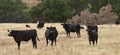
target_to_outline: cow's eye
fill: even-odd
[[[85,30],[88,31],[88,29]]]

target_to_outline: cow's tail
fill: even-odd
[[[40,41],[40,40],[37,35],[37,40]]]

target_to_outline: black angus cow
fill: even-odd
[[[97,25],[89,24],[87,25],[85,26],[87,26],[87,30],[86,30],[88,33],[89,39],[88,37],[90,46],[92,41],[93,45],[94,45],[95,41],[97,45],[98,37],[98,26]]]
[[[17,43],[18,47],[18,51],[20,48],[21,41],[26,41],[26,42],[30,40],[31,38],[32,40],[33,48],[37,48],[37,43],[36,38],[37,38],[39,42],[39,39],[37,35],[37,31],[34,29],[30,29],[32,30],[8,30],[9,33],[8,36],[12,36]]]
[[[54,41],[56,46],[56,39],[58,35],[58,31],[57,31],[56,27],[54,27],[50,26],[52,27],[47,27],[47,30],[45,32],[46,44],[47,47],[48,45],[48,40],[52,41],[51,42],[51,46],[53,46],[53,43]]]
[[[84,27],[83,27],[78,24],[72,24],[65,23],[61,24],[65,30],[67,34],[67,37],[70,36],[70,32],[76,32],[77,33],[77,37],[81,37],[80,33],[80,29],[84,29]]]
[[[27,24],[24,26],[29,27],[31,26]]]
[[[38,21],[37,28],[41,28],[45,26],[43,25],[46,24],[42,21]]]

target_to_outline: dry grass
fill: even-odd
[[[36,24],[34,23],[26,23],[32,26],[30,27],[32,28],[27,28],[25,27],[25,23],[17,23],[19,24],[13,23],[1,23],[0,26],[0,55],[119,55],[120,53],[120,28],[119,24],[118,26],[112,24],[110,25],[99,25],[99,40],[98,44],[94,46],[90,46],[88,43],[88,39],[87,34],[85,30],[86,29],[82,30],[81,31],[81,38],[77,38],[75,33],[71,33],[71,37],[70,38],[66,38],[66,35],[64,30],[60,24],[61,23],[48,23],[44,25],[46,26],[42,29],[38,29],[40,30],[37,29],[39,38],[40,38],[41,41],[37,43],[38,45],[38,49],[34,49],[33,50],[31,41],[26,42],[22,42],[21,45],[21,49],[19,52],[17,49],[17,45],[14,41],[12,37],[9,37],[7,36],[8,34],[7,30],[10,29],[31,29],[35,28],[36,30]],[[57,46],[53,46],[53,48],[50,44],[50,41],[48,47],[46,47],[46,41],[45,43],[44,33],[46,29],[47,26],[52,26],[50,25],[55,26],[56,26],[59,33],[59,35],[57,39]]]

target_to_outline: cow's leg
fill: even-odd
[[[89,35],[89,45],[91,45],[91,39]]]
[[[36,49],[37,49],[37,42],[36,39],[34,44]]]
[[[67,33],[67,37],[70,37],[70,32],[65,32]]]
[[[51,46],[53,46],[53,40],[51,40]]]
[[[98,36],[97,34],[96,41],[96,45],[98,41]]]
[[[91,45],[91,41],[89,39],[89,45]]]
[[[46,38],[46,46],[48,46],[48,38]]]
[[[79,31],[79,37],[81,37],[81,33]]]
[[[55,40],[55,47],[56,45],[56,38]]]
[[[36,39],[33,38],[33,40],[32,38],[33,48],[37,48],[37,43]]]
[[[34,47],[34,40],[32,39],[33,49]]]
[[[92,40],[94,46],[95,41],[96,40]]]
[[[97,43],[97,38],[96,40],[96,45]]]
[[[68,32],[68,37],[70,37],[70,32]]]
[[[98,41],[98,37],[96,40],[96,45]]]
[[[19,41],[17,42],[18,48],[19,51],[20,49],[20,47],[21,41]]]
[[[78,38],[79,33],[78,35],[78,32],[76,32]]]
[[[80,34],[80,32],[75,32],[77,33],[77,37],[81,37]]]
[[[69,32],[67,32],[67,38],[69,36]]]

